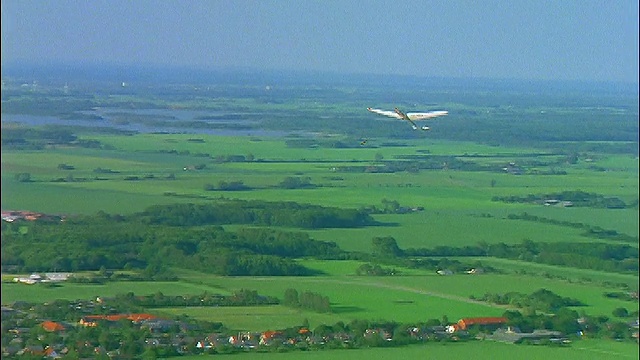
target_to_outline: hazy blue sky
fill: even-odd
[[[2,63],[29,62],[71,62],[158,65],[180,65],[207,68],[239,67],[329,71],[343,73],[369,73],[435,76],[580,80],[619,80],[638,83],[638,0],[387,0],[51,0],[2,0]]]

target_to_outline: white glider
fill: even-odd
[[[442,116],[448,115],[448,111],[442,111],[420,112],[413,112],[405,113],[400,110],[396,107],[393,111],[383,110],[372,108],[367,108],[368,111],[382,115],[402,120],[405,120],[411,123],[413,129],[416,130],[420,129],[423,130],[428,130],[431,129],[427,126],[418,127],[418,125],[414,121],[426,120]]]

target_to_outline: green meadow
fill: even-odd
[[[581,340],[568,347],[555,348],[543,346],[526,346],[487,341],[456,343],[429,343],[422,345],[415,345],[399,348],[373,348],[353,350],[296,351],[277,353],[239,353],[231,355],[200,355],[181,358],[188,360],[215,358],[252,359],[268,360],[275,359],[309,359],[313,360],[322,359],[366,360],[371,359],[389,360],[414,358],[415,359],[465,359],[471,356],[475,359],[488,360],[506,360],[517,359],[530,360],[550,358],[568,360],[598,359],[603,360],[638,359],[638,344],[622,343],[598,340]]]

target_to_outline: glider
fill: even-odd
[[[415,121],[425,120],[447,115],[448,115],[448,111],[442,111],[420,112],[411,112],[405,113],[400,110],[396,107],[393,111],[383,110],[372,108],[367,108],[368,111],[382,115],[402,120],[405,120],[411,123],[413,129],[416,130],[420,129],[423,130],[428,130],[431,129],[427,126],[418,127]]]

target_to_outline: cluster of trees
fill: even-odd
[[[382,206],[383,207],[379,208],[374,205],[364,207],[364,210],[372,214],[402,214],[407,213],[413,211],[421,211],[425,209],[421,206],[414,207],[400,206],[399,200],[392,200],[382,199]]]
[[[608,298],[614,298],[623,300],[628,301],[632,301],[637,302],[639,301],[638,296],[638,292],[635,292],[635,294],[632,294],[628,292],[606,292],[605,291],[604,296]]]
[[[2,148],[9,150],[42,150],[51,145],[61,145],[88,148],[113,149],[112,145],[107,145],[103,144],[97,140],[79,138],[77,129],[69,126],[49,125],[39,127],[3,126],[0,136]],[[127,133],[113,129],[98,127],[90,129],[92,132],[113,133]],[[2,112],[5,113],[5,104],[3,104]]]
[[[317,186],[313,184],[312,185],[310,177],[306,176],[304,177],[287,177],[281,181],[278,185],[278,187],[286,189],[294,189],[309,188],[313,188]]]
[[[177,226],[196,226],[218,224],[245,224],[271,226],[297,227],[309,229],[326,228],[351,228],[378,224],[365,210],[328,207],[290,202],[268,202],[256,200],[251,201],[241,200],[221,200],[211,204],[180,204],[151,206],[141,213],[136,214],[132,218],[151,224]]]
[[[475,267],[489,269],[478,262],[469,265],[446,257],[485,256],[521,260],[549,264],[627,273],[637,273],[639,268],[637,248],[630,245],[595,243],[534,242],[526,239],[520,244],[482,243],[475,246],[401,249],[393,237],[373,237],[371,254],[346,253],[334,243],[312,240],[307,233],[277,231],[264,228],[242,228],[234,232],[229,232],[214,224],[238,224],[294,226],[306,228],[360,226],[374,223],[365,211],[347,210],[299,204],[295,203],[229,200],[207,205],[182,204],[153,206],[142,212],[127,216],[100,213],[90,216],[68,218],[65,222],[42,219],[36,222],[18,221],[12,223],[2,222],[2,265],[4,269],[27,272],[48,270],[73,271],[108,269],[144,269],[149,278],[166,278],[171,276],[163,270],[172,265],[184,266],[204,272],[225,275],[309,275],[315,272],[296,263],[294,258],[311,257],[326,259],[353,259],[413,267],[462,271]]]
[[[310,177],[286,177],[275,186],[284,189],[297,189],[314,188],[318,185],[313,184]],[[237,191],[250,190],[253,188],[244,184],[243,180],[238,180],[236,181],[219,181],[217,185],[207,184],[203,187],[207,191]]]
[[[488,302],[501,305],[509,305],[521,308],[526,308],[530,311],[541,311],[545,313],[557,313],[561,308],[568,307],[584,306],[586,305],[576,299],[560,296],[546,289],[540,289],[530,294],[524,294],[516,292],[511,292],[503,294],[494,294],[488,293],[480,297],[475,297],[471,296],[472,299]]]
[[[66,164],[64,163],[60,163],[62,164],[58,164],[57,168],[60,170],[74,170],[75,168],[75,166]]]
[[[425,249],[410,249],[404,250],[399,247],[395,238],[389,236],[385,237],[376,237],[372,239],[372,249],[371,258],[382,263],[418,269],[426,269],[435,271],[440,270],[449,270],[453,272],[464,272],[473,269],[481,269],[486,272],[496,272],[494,268],[484,265],[479,261],[475,261],[471,263],[467,263],[454,259],[447,258],[447,256],[483,256],[479,250],[473,251],[471,247],[466,247],[462,249],[446,247],[449,251],[440,253]],[[369,268],[365,266],[361,269],[366,270]],[[468,253],[464,250],[472,250]],[[358,254],[352,254],[354,258]],[[435,249],[441,249],[440,246]],[[477,255],[468,255],[473,253]]]
[[[282,304],[286,306],[304,309],[322,313],[331,313],[332,311],[329,298],[318,293],[309,291],[305,291],[299,294],[297,290],[292,288],[285,289],[285,291]]]
[[[565,307],[559,309],[556,313],[552,315],[540,313],[515,311],[506,311],[503,316],[507,318],[509,325],[518,327],[522,332],[530,332],[536,329],[543,329],[559,331],[569,335],[577,333],[581,331],[586,336],[592,338],[603,338],[619,340],[632,339],[632,328],[626,323],[622,321],[611,320],[607,315],[587,315]]]
[[[543,203],[549,200],[567,201],[571,202],[573,206],[584,207],[618,209],[629,208],[638,206],[638,199],[631,204],[627,204],[622,200],[616,197],[605,197],[604,195],[577,190],[575,191],[564,191],[559,193],[541,194],[530,194],[526,196],[494,196],[491,201],[499,201],[511,203]]]
[[[77,140],[77,136],[68,129],[61,127],[55,127],[51,126],[38,128],[16,127],[3,127],[0,135],[2,147],[6,149],[35,150],[44,149],[45,146],[52,144],[72,144]],[[4,105],[3,110],[4,113]]]
[[[238,162],[251,162],[255,160],[255,158],[253,154],[252,154],[245,155],[218,155],[213,158],[215,162],[219,163]]]
[[[241,179],[236,181],[219,181],[217,186],[210,184],[205,184],[204,188],[206,192],[207,191],[238,191],[249,190],[252,188],[246,185]]]
[[[180,150],[172,149],[166,150],[162,149],[164,150],[157,150],[157,153],[164,154],[170,154],[184,156],[205,157],[210,157],[210,154],[206,153],[192,153],[191,151],[187,150]],[[205,164],[200,164],[203,165]]]
[[[356,274],[359,275],[382,276],[394,275],[398,273],[394,268],[389,268],[383,267],[378,264],[374,264],[366,263],[359,266],[356,270]]]
[[[293,259],[301,257],[340,258],[345,254],[335,243],[311,240],[307,233],[278,231],[264,228],[248,228],[229,233],[219,226],[181,227],[150,223],[142,220],[136,214],[129,217],[100,213],[96,215],[68,219],[64,222],[40,220],[35,222],[19,221],[2,223],[2,268],[23,272],[59,270],[57,271],[73,271],[108,269],[141,269],[150,278],[158,277],[167,278],[165,270],[171,266],[185,267],[200,271],[222,275],[310,275],[314,272],[296,263]]]
[[[31,174],[29,173],[17,173],[15,176],[16,181],[21,182],[30,182],[32,181]]]
[[[255,156],[251,153],[246,155],[234,154],[222,154],[213,156],[209,153],[197,152],[192,152],[189,150],[184,150],[171,149],[167,150],[156,150],[157,153],[166,154],[170,154],[184,156],[189,156],[203,158],[209,158],[215,162],[220,164],[224,163],[235,162],[251,162],[256,161]],[[200,164],[195,167],[196,169],[200,169],[204,168],[204,164]],[[201,142],[194,139],[189,139],[186,141],[193,142]]]
[[[121,172],[107,168],[103,168],[99,167],[94,169],[93,170],[94,173],[103,174],[117,174]]]

